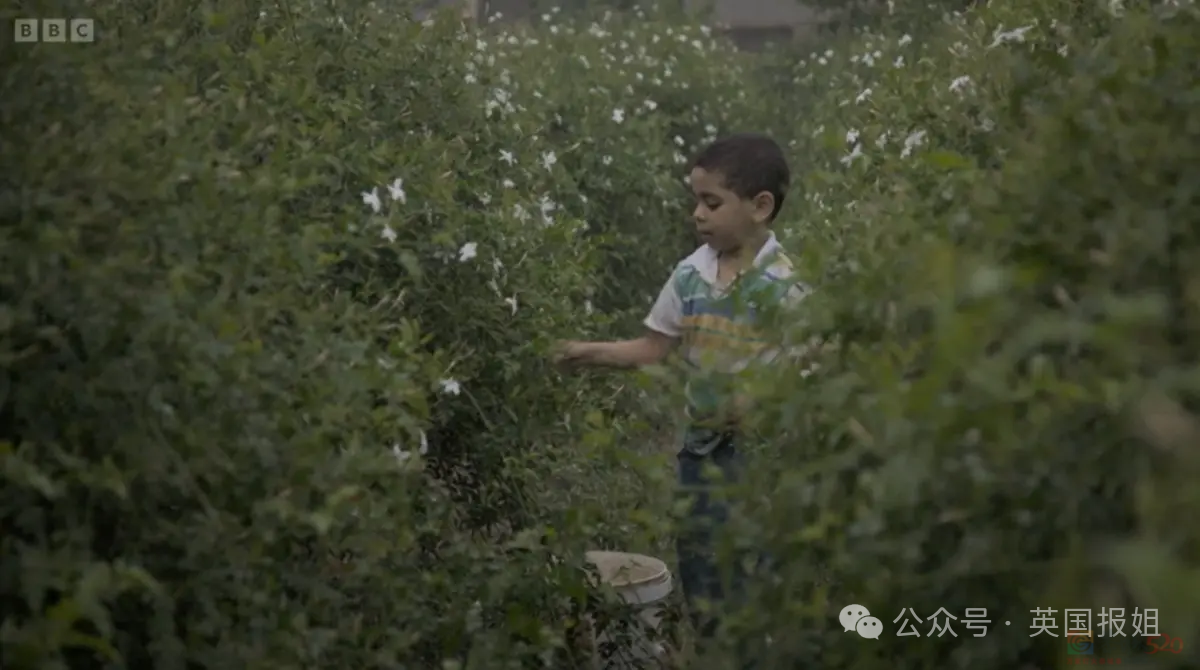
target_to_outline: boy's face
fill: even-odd
[[[741,248],[745,242],[755,237],[768,225],[774,205],[774,197],[766,191],[748,199],[743,199],[726,187],[723,175],[697,167],[690,172],[690,182],[696,201],[693,217],[698,233],[703,241],[719,252],[733,251]]]

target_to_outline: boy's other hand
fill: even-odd
[[[727,427],[733,429],[738,429],[742,428],[751,410],[751,401],[748,395],[741,393],[736,393],[730,407],[726,408],[725,421]]]

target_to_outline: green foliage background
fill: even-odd
[[[691,248],[683,167],[702,143],[731,130],[767,130],[788,146],[798,178],[778,227],[817,290],[777,333],[792,343],[822,337],[839,344],[808,368],[782,367],[748,382],[756,398],[754,463],[729,545],[765,547],[777,561],[729,626],[771,668],[1053,667],[1067,663],[1062,639],[1028,636],[1034,607],[1158,608],[1161,632],[1185,639],[1183,654],[1148,658],[1156,666],[1196,666],[1200,610],[1197,388],[1200,18],[1194,6],[1014,2],[924,14],[919,34],[907,20],[751,57],[669,10],[590,16],[549,14],[518,28],[467,29],[449,14],[423,25],[374,3],[206,3],[22,6],[2,16],[89,15],[97,21],[95,44],[3,44],[0,119],[0,475],[0,668],[576,668],[590,661],[580,622],[605,610],[583,572],[582,551],[608,547],[670,557],[670,438],[677,395],[671,374],[559,376],[544,360],[554,338],[631,335],[672,265]],[[840,630],[835,615],[850,601],[868,606],[891,632],[896,613],[987,608],[993,627],[986,638],[893,637],[870,643]],[[689,667],[733,668],[728,658],[709,654]],[[1101,639],[1097,653],[1140,658]]]

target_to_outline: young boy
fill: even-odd
[[[561,342],[555,357],[562,363],[626,368],[661,363],[678,344],[688,368],[688,423],[678,457],[680,485],[693,493],[688,519],[677,540],[680,578],[691,618],[700,638],[711,638],[717,627],[716,617],[702,621],[696,600],[720,601],[723,595],[714,557],[715,528],[727,520],[728,510],[700,485],[706,461],[714,464],[729,481],[738,477],[738,423],[746,407],[734,388],[733,375],[753,363],[767,363],[777,355],[760,334],[754,301],[795,302],[807,292],[792,280],[792,266],[769,227],[783,204],[790,176],[782,150],[774,141],[761,135],[743,134],[723,138],[705,148],[693,161],[689,182],[697,202],[692,218],[704,245],[678,264],[644,322],[647,330],[641,338],[611,342]]]

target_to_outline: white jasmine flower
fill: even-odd
[[[381,211],[382,203],[378,194],[378,189],[374,187],[371,191],[361,193],[363,203],[369,206],[375,213],[379,213]]]
[[[477,243],[473,242],[468,242],[461,247],[458,253],[458,258],[460,262],[466,262],[476,257],[477,253]]]
[[[406,203],[406,194],[403,188],[403,180],[400,178],[396,178],[388,187],[389,195],[393,201],[397,201],[403,204]]]

